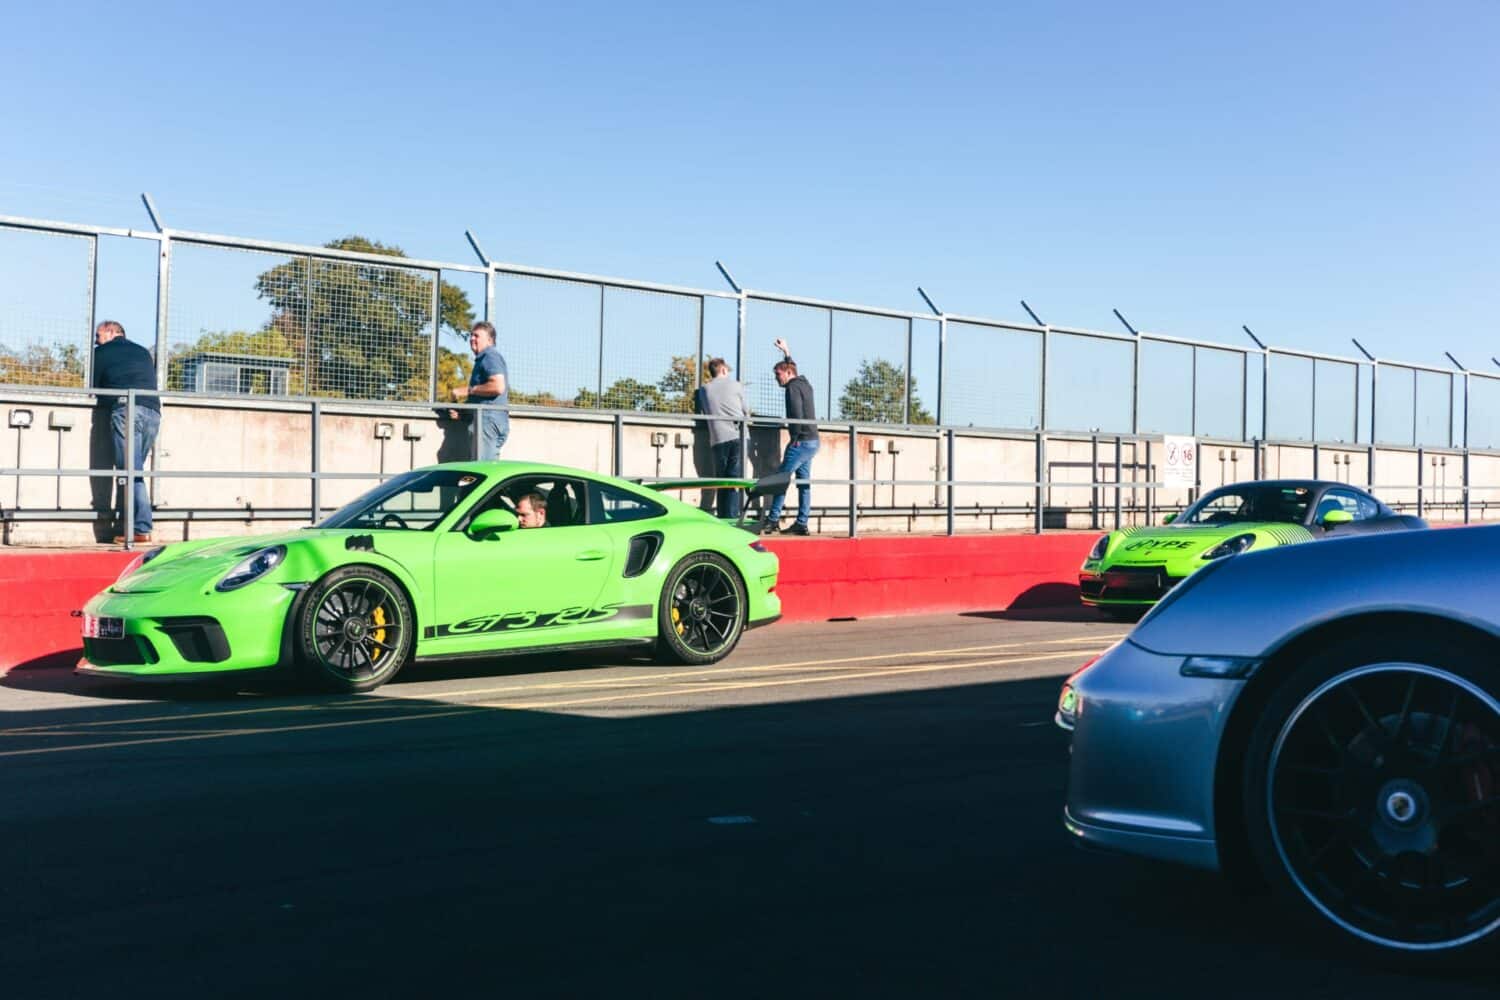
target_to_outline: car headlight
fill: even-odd
[[[165,546],[160,546],[139,554],[129,561],[114,582],[118,583],[126,578],[156,557],[164,550]]]
[[[1247,533],[1235,536],[1223,542],[1211,549],[1201,557],[1205,560],[1214,560],[1239,553],[1251,547],[1256,539],[1256,535]]]
[[[1110,535],[1106,534],[1098,539],[1089,553],[1087,558],[1090,562],[1102,559],[1107,551]]]
[[[285,546],[280,545],[262,549],[253,553],[237,564],[220,580],[215,589],[221,592],[233,590],[248,584],[273,569],[284,560],[286,552]]]

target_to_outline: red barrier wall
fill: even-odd
[[[763,541],[782,559],[778,589],[787,622],[1072,604],[1077,601],[1076,572],[1096,533],[1061,533],[1044,535],[984,535],[951,537],[769,538]],[[117,551],[13,551],[0,552],[0,602],[7,624],[0,654],[0,673],[17,665],[71,665],[80,654],[79,622],[70,614],[116,578],[134,554]]]

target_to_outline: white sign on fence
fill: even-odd
[[[1164,455],[1161,467],[1162,471],[1162,481],[1165,487],[1182,487],[1191,488],[1197,486],[1197,450],[1195,437],[1166,435],[1163,439]]]

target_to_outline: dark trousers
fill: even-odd
[[[715,477],[720,478],[740,478],[743,474],[741,442],[737,439],[712,445]],[[718,517],[737,518],[740,513],[740,495],[737,489],[719,489],[716,498]]]

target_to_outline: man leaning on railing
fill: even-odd
[[[147,348],[126,339],[122,324],[106,319],[95,330],[96,345],[93,362],[93,388],[122,390],[133,389],[154,391],[158,388],[156,366]],[[96,402],[95,421],[108,421],[113,438],[113,468],[126,468],[126,433],[134,435],[133,464],[136,471],[142,470],[159,432],[161,418],[160,401],[156,395],[136,395],[132,427],[127,428],[127,400],[125,395],[100,396]],[[133,543],[150,542],[153,521],[149,490],[144,479],[134,478],[133,526],[124,523],[126,477],[118,477],[114,494],[114,543],[123,543],[126,531],[133,529]]]
[[[453,389],[454,401],[490,404],[477,412],[476,418],[479,422],[478,445],[478,459],[482,461],[496,460],[509,434],[507,364],[497,347],[495,326],[486,321],[479,321],[471,328],[470,345],[475,357],[469,385]]]

